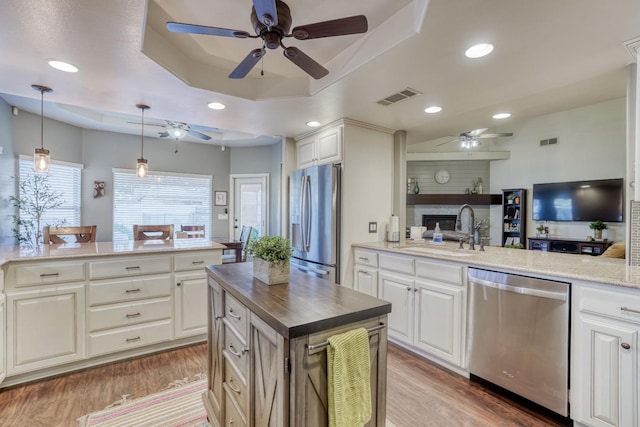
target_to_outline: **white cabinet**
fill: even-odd
[[[297,142],[297,160],[298,168],[303,168],[314,165],[339,162],[342,160],[343,126],[339,126],[330,128],[303,139]]]
[[[84,325],[85,314],[84,310],[85,302],[84,283],[74,285],[41,287],[25,291],[11,292],[7,294],[7,346],[7,374],[12,375],[84,359],[85,336]]]
[[[388,335],[410,345],[413,344],[414,304],[414,279],[385,273],[379,273],[379,284],[380,298],[392,303],[392,310],[388,317]]]
[[[638,403],[640,382],[639,362],[640,310],[640,296],[624,293],[620,290],[598,289],[574,284],[572,294],[572,358],[571,362],[572,418],[586,425],[597,427],[626,426],[637,426],[640,415]]]
[[[0,294],[0,384],[6,376],[6,331],[6,297],[4,294]],[[1,274],[0,276],[0,280],[2,280]]]
[[[196,273],[179,273],[175,274],[174,314],[175,316],[175,339],[190,336],[203,334],[207,332],[207,279],[204,271]]]
[[[378,296],[378,274],[377,269],[356,265],[354,272],[354,289],[363,293],[376,297]]]

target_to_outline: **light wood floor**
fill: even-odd
[[[102,409],[128,393],[132,399],[161,390],[170,382],[206,371],[206,344],[200,344],[124,362],[115,363],[25,385],[0,390],[0,425],[4,427],[75,426],[77,418],[87,413]],[[390,343],[388,355],[388,371],[387,418],[398,427],[437,426],[553,426],[557,424],[511,402],[458,375],[413,355]]]

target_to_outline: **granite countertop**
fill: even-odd
[[[468,245],[463,249],[459,249],[459,244],[455,242],[445,242],[441,245],[437,245],[425,240],[414,241],[407,239],[406,243],[377,242],[352,244],[357,248],[380,250],[398,254],[451,261],[470,266],[509,270],[517,273],[550,276],[563,279],[578,280],[619,286],[640,289],[640,267],[627,265],[626,260],[597,256],[569,254],[485,246],[485,252],[480,252],[478,244],[475,251],[468,250]]]
[[[313,277],[291,268],[289,283],[269,286],[253,277],[253,264],[249,262],[206,267],[209,275],[227,291],[273,328],[281,335],[289,339],[368,319],[391,313],[391,303],[338,285],[333,285],[326,280]]]
[[[0,246],[0,267],[8,262],[42,260],[59,260],[86,257],[133,254],[134,255],[153,253],[220,249],[227,248],[222,244],[203,239],[177,239],[164,241],[157,240],[110,242],[81,243],[43,245],[31,248],[16,246]]]

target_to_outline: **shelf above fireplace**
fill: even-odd
[[[407,205],[445,204],[454,205],[468,204],[471,205],[500,205],[502,202],[502,194],[407,194],[406,201]]]

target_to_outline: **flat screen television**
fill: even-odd
[[[566,182],[533,184],[532,220],[537,221],[593,221],[600,220],[606,222],[623,222],[623,178],[612,179]]]

